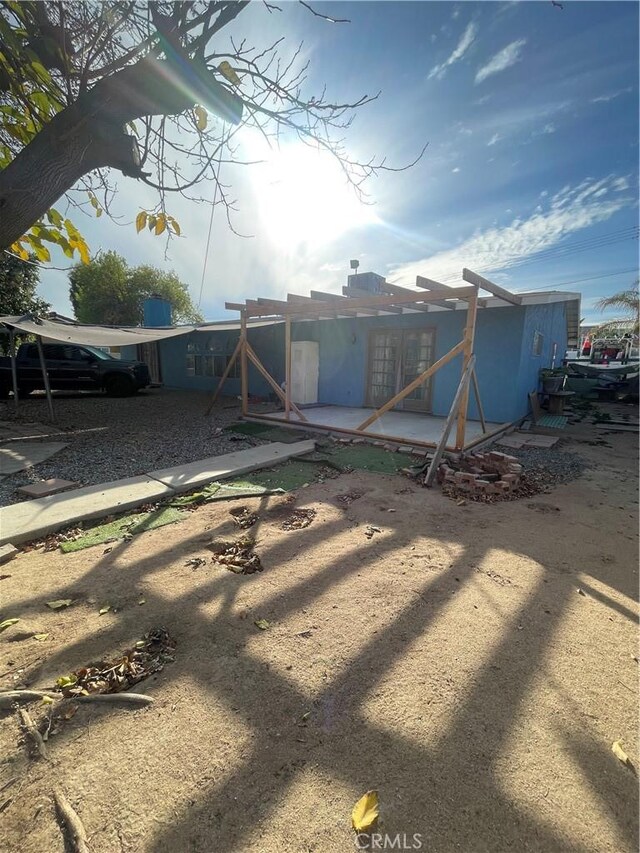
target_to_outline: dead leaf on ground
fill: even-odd
[[[317,513],[314,509],[309,508],[307,509],[296,509],[291,514],[281,525],[281,529],[286,531],[303,529],[307,527],[311,524]]]
[[[106,605],[99,610],[98,614],[99,616],[103,615],[107,613],[111,610],[111,605]]]
[[[38,634],[34,634],[33,637],[36,640],[40,641],[44,641],[51,635],[48,633],[40,633]]]
[[[619,761],[631,770],[635,775],[636,770],[635,766],[623,748],[620,741],[615,741],[612,745],[612,751]]]
[[[47,607],[54,610],[65,608],[71,605],[74,599],[60,599],[46,602]]]
[[[259,557],[253,550],[255,542],[250,536],[243,536],[234,541],[222,540],[213,540],[208,547],[214,552],[214,560],[222,564],[229,570],[237,574],[250,574],[264,570]]]
[[[201,557],[195,557],[187,560],[184,565],[192,567],[194,569],[206,564],[206,559]]]
[[[369,539],[371,539],[375,533],[382,533],[381,529],[377,527],[372,525],[368,525],[364,531],[365,536]]]
[[[252,512],[245,506],[243,506],[234,508],[229,511],[235,524],[242,529],[247,529],[254,525],[258,520],[258,515]]]
[[[364,833],[375,829],[379,818],[379,799],[377,790],[370,790],[363,795],[355,805],[352,811],[352,827],[356,833]]]
[[[264,619],[254,620],[254,625],[261,630],[266,630],[270,628],[272,624],[268,620]]]
[[[0,622],[0,633],[1,633],[13,625],[14,625],[20,621],[18,618],[10,618]]]

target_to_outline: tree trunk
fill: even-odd
[[[196,103],[197,94],[192,88],[188,94],[175,68],[167,62],[146,58],[100,81],[89,91],[54,117],[0,174],[0,250],[8,248],[29,230],[38,219],[85,174],[102,167],[115,168],[130,176],[142,176],[136,140],[123,129],[127,122],[149,115],[170,115],[182,112]],[[211,86],[220,86],[213,80]]]

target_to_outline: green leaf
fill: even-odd
[[[77,677],[72,674],[69,676],[62,676],[57,679],[55,683],[57,687],[63,688],[67,687],[72,686],[77,683]]]
[[[63,218],[59,212],[55,208],[50,208],[47,212],[47,217],[50,223],[54,225],[60,229],[63,225]]]
[[[268,621],[264,619],[260,619],[254,621],[255,626],[261,630],[266,630],[270,628],[272,624]]]
[[[0,622],[0,633],[1,633],[13,625],[14,625],[20,621],[18,618],[10,618]]]

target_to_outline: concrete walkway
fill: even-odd
[[[84,520],[97,518],[131,509],[145,503],[170,497],[180,492],[188,491],[215,480],[230,478],[283,462],[290,458],[307,454],[315,450],[315,441],[309,440],[291,444],[273,443],[202,460],[183,466],[152,472],[148,474],[94,486],[90,486],[42,498],[0,508],[0,545],[7,543],[17,544],[36,539]]]

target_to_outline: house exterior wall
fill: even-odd
[[[529,407],[528,394],[538,389],[540,369],[550,367],[552,363],[554,343],[557,344],[555,366],[560,366],[564,357],[568,341],[567,336],[566,303],[557,303],[526,306],[521,342],[520,362],[518,371],[514,376],[517,381],[518,418],[525,415]],[[536,333],[542,335],[542,346],[539,354],[535,354],[533,347]]]
[[[535,306],[515,306],[479,310],[477,319],[475,345],[478,383],[485,416],[488,421],[501,423],[514,421],[526,415],[529,407],[528,393],[537,388],[539,368],[550,366],[554,341],[558,345],[556,365],[561,363],[567,342],[565,307],[562,302]],[[318,341],[320,362],[318,403],[360,407],[366,404],[369,332],[375,329],[433,329],[435,333],[435,360],[439,359],[462,339],[467,311],[444,311],[427,313],[298,322],[292,322],[292,341]],[[213,392],[219,380],[210,376],[188,376],[186,367],[188,354],[231,356],[238,340],[238,330],[197,332],[159,342],[163,381],[167,387]],[[249,329],[249,340],[267,370],[280,385],[284,379],[284,324]],[[431,410],[434,415],[447,416],[460,378],[462,357],[458,356],[436,373],[432,380]],[[266,397],[272,395],[272,389],[254,367],[249,364],[249,390],[251,395]],[[223,391],[227,396],[240,396],[240,379],[229,378]],[[540,355],[533,355],[533,339],[536,332],[543,336]],[[122,347],[122,358],[136,358],[136,347]],[[469,418],[478,419],[474,396],[470,393]]]

